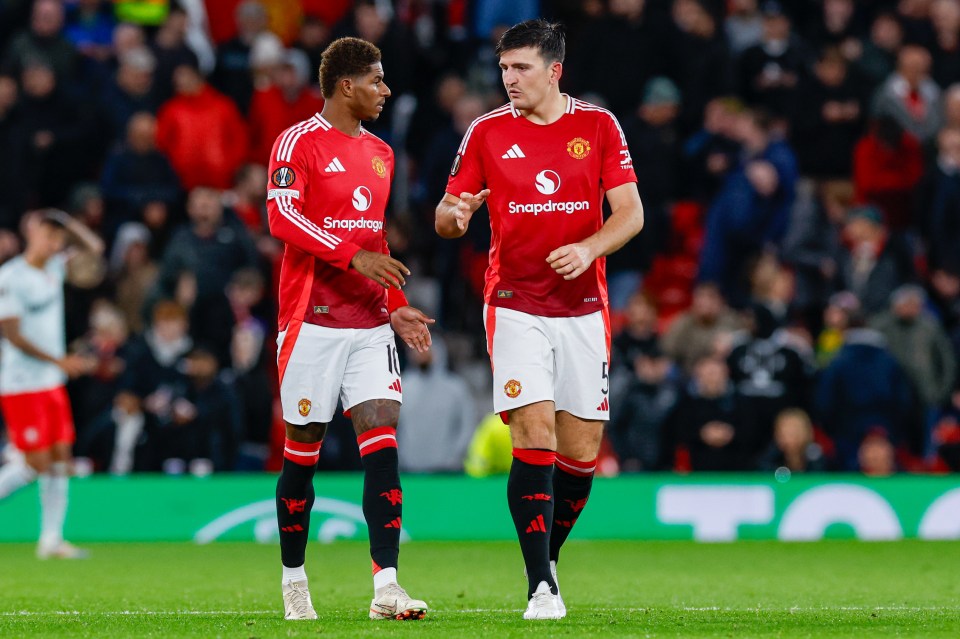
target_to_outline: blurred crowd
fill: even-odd
[[[401,465],[410,471],[485,474],[501,470],[511,451],[505,425],[489,415],[489,380],[480,310],[489,228],[476,223],[460,241],[441,241],[433,231],[433,213],[461,138],[473,119],[505,102],[493,47],[508,25],[541,15],[565,23],[569,46],[560,89],[614,111],[630,144],[647,219],[643,233],[607,261],[613,317],[612,415],[601,465],[602,472],[756,470],[898,472],[960,469],[960,0],[0,0],[0,261],[20,251],[19,222],[27,210],[59,206],[92,227],[109,245],[108,260],[74,263],[67,292],[68,336],[73,351],[89,356],[93,373],[70,384],[78,431],[77,453],[101,472],[276,469],[283,436],[276,403],[275,288],[281,246],[269,236],[265,221],[266,157],[279,132],[323,108],[316,79],[322,49],[336,36],[360,36],[380,46],[392,98],[372,130],[395,148],[397,167],[387,231],[392,251],[413,270],[407,295],[439,320],[438,346],[430,356],[407,355],[400,433]],[[321,469],[359,468],[350,423],[337,417],[325,442]]]

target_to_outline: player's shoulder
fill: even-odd
[[[475,119],[470,125],[465,133],[458,151],[458,155],[463,155],[472,139],[483,139],[484,135],[482,133],[478,135],[478,131],[484,131],[486,128],[495,126],[499,123],[512,121],[516,113],[513,109],[511,103],[506,104],[483,115]]]
[[[391,157],[393,157],[394,152],[388,143],[378,136],[365,128],[361,128],[361,134],[366,142],[372,146],[375,151],[381,152]]]
[[[479,127],[487,127],[496,125],[498,122],[511,121],[503,119],[509,116],[511,120],[516,114],[510,103],[507,103],[478,117],[473,121],[468,129],[468,133],[472,129]]]
[[[16,281],[19,274],[23,273],[26,265],[26,263],[22,255],[20,255],[10,259],[2,265],[0,265],[0,280],[7,281]]]
[[[316,114],[287,128],[275,140],[271,160],[278,162],[289,161],[294,151],[298,146],[302,147],[305,140],[308,144],[320,140],[321,135],[333,127],[320,114]]]
[[[617,119],[611,111],[601,106],[570,96],[567,111],[570,114],[579,119],[600,121],[604,123],[612,122],[618,124]]]

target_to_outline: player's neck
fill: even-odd
[[[29,265],[35,268],[42,269],[45,267],[47,260],[40,255],[33,253],[28,250],[23,253],[23,257],[25,262]]]
[[[334,128],[347,135],[353,137],[359,137],[361,129],[361,121],[353,114],[349,108],[335,100],[329,100],[325,102],[321,115]]]
[[[560,93],[559,89],[555,89],[540,103],[535,108],[528,110],[519,110],[522,116],[535,124],[546,125],[554,123],[562,117],[566,111],[567,107],[567,100],[572,98]]]

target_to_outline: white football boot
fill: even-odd
[[[557,596],[558,606],[561,612],[562,617],[566,617],[566,607],[561,595],[557,573],[557,565],[556,561],[550,560],[550,568],[551,574],[557,587]]]
[[[51,559],[64,559],[68,560],[85,559],[89,557],[89,551],[77,547],[66,541],[61,540],[53,542],[40,542],[37,547],[36,554],[37,558],[42,560]]]
[[[564,617],[565,613],[558,604],[559,596],[552,593],[549,586],[546,581],[541,581],[528,602],[528,606],[523,615],[524,620],[551,619],[560,619]]]
[[[313,606],[308,587],[307,581],[294,581],[282,585],[282,589],[284,606],[284,618],[287,620],[311,620],[319,618]]]
[[[406,591],[396,583],[390,583],[379,591],[371,603],[369,615],[370,619],[378,620],[383,619],[410,620],[418,620],[423,618],[429,609],[424,601],[410,598]]]
[[[556,561],[550,560],[550,568],[551,574],[557,587],[558,606],[561,612],[561,615],[565,617],[566,613],[566,608],[560,592],[559,583],[557,576],[557,565]],[[526,579],[528,575],[527,574],[526,568],[524,568],[524,578]]]

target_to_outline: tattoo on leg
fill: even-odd
[[[394,400],[384,399],[373,399],[362,403],[350,409],[351,416],[356,434],[359,435],[373,428],[384,426],[397,427],[400,409],[400,403]]]

